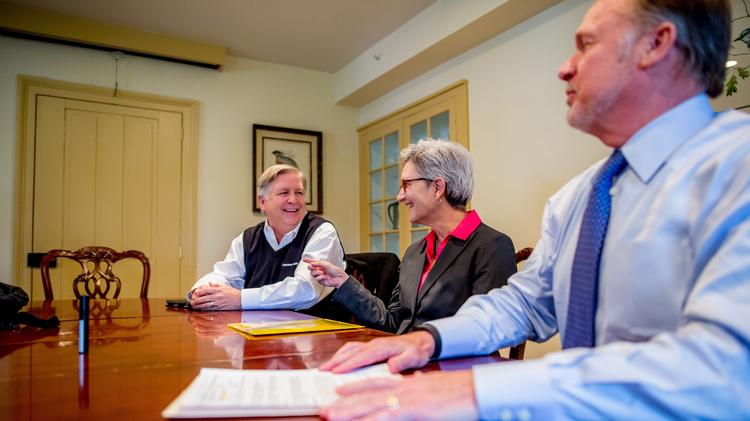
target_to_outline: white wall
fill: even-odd
[[[507,2],[509,0],[476,0],[468,1],[440,0],[435,2],[405,24],[377,42],[337,72],[334,77],[334,96],[338,102],[397,67],[444,39]],[[378,56],[377,60],[372,57]]]
[[[460,79],[467,79],[469,90],[470,149],[476,164],[476,188],[472,204],[487,223],[511,236],[517,248],[534,245],[538,237],[540,220],[546,198],[562,186],[564,182],[608,153],[598,140],[568,127],[565,118],[566,109],[563,83],[556,78],[557,68],[573,50],[573,34],[588,6],[588,1],[572,0],[556,6],[441,66],[362,108],[358,119],[360,125],[376,119],[391,111],[432,93]]]
[[[357,167],[356,110],[334,105],[331,74],[243,59],[228,57],[226,69],[222,72],[138,57],[129,57],[120,61],[120,89],[200,101],[200,119],[198,181],[197,273],[207,272],[216,259],[223,258],[231,239],[246,227],[262,220],[260,215],[252,215],[251,198],[251,154],[252,124],[256,123],[322,131],[324,140],[324,216],[335,222],[347,251],[357,251],[358,241],[357,183],[349,182]],[[22,74],[107,87],[114,87],[115,63],[109,53],[0,36],[0,281],[18,282],[11,279],[13,234],[13,194],[15,183],[17,74]]]

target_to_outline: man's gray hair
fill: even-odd
[[[731,8],[727,0],[638,0],[635,17],[642,30],[648,30],[660,23],[666,21],[672,22],[677,29],[677,38],[676,45],[685,58],[685,64],[696,80],[703,85],[708,95],[714,98],[723,92],[727,56],[731,37]]]
[[[411,162],[417,169],[423,177],[431,179],[441,178],[445,180],[446,188],[445,196],[448,204],[457,209],[465,210],[468,202],[472,197],[474,185],[472,157],[468,151],[458,143],[431,139],[427,138],[408,146],[400,152],[400,160],[404,163]]]
[[[259,177],[257,187],[258,194],[264,198],[268,198],[268,194],[270,193],[271,185],[276,178],[280,175],[286,173],[294,172],[298,173],[301,179],[303,187],[306,191],[307,182],[304,173],[294,166],[282,164],[274,165],[266,169]]]

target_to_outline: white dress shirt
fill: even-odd
[[[540,360],[477,366],[473,369],[475,391],[481,418],[550,418],[555,416],[576,419],[750,419],[750,116],[733,110],[715,115],[706,96],[701,94],[677,106],[640,129],[621,149],[629,165],[612,187],[612,209],[601,260],[596,323],[596,348],[578,348],[551,354]],[[486,353],[530,339],[542,342],[558,332],[565,334],[571,271],[580,225],[593,179],[603,160],[572,180],[546,203],[541,238],[523,271],[509,278],[508,286],[468,300],[455,317],[429,322],[440,333],[442,357]]]
[[[240,233],[232,242],[224,260],[216,263],[212,271],[201,278],[194,284],[187,296],[188,301],[194,289],[211,281],[230,285],[241,290],[241,305],[243,310],[264,309],[292,309],[297,310],[310,308],[332,292],[333,288],[323,286],[312,278],[306,264],[301,259],[295,270],[294,275],[277,282],[257,288],[244,288],[246,270],[244,262],[243,241],[243,233]],[[334,226],[328,221],[319,226],[311,236],[302,253],[302,257],[328,261],[345,269],[344,253]],[[280,242],[277,241],[273,230],[266,221],[264,225],[264,237],[275,252],[288,245],[297,235],[302,221],[291,231],[283,236]]]

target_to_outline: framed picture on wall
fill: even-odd
[[[305,176],[307,181],[306,197],[307,211],[319,214],[323,212],[322,188],[322,132],[253,124],[253,160],[254,164],[253,189],[254,211],[260,211],[257,201],[257,181],[264,170],[275,164],[288,164],[300,169]]]

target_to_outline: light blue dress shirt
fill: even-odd
[[[731,419],[750,418],[750,116],[733,110],[715,115],[706,96],[699,94],[669,111],[639,130],[621,149],[629,165],[612,186],[612,212],[602,255],[596,327],[596,349],[578,348],[551,354],[540,360],[478,366],[472,371],[481,418],[518,419],[560,417],[583,419],[602,418],[635,419],[691,418]],[[593,179],[603,160],[579,175],[548,200],[544,214],[541,237],[523,271],[509,278],[508,286],[468,300],[455,317],[429,322],[438,330],[442,344],[441,358],[486,353],[529,340],[542,341],[565,329],[571,269],[582,216]]]

